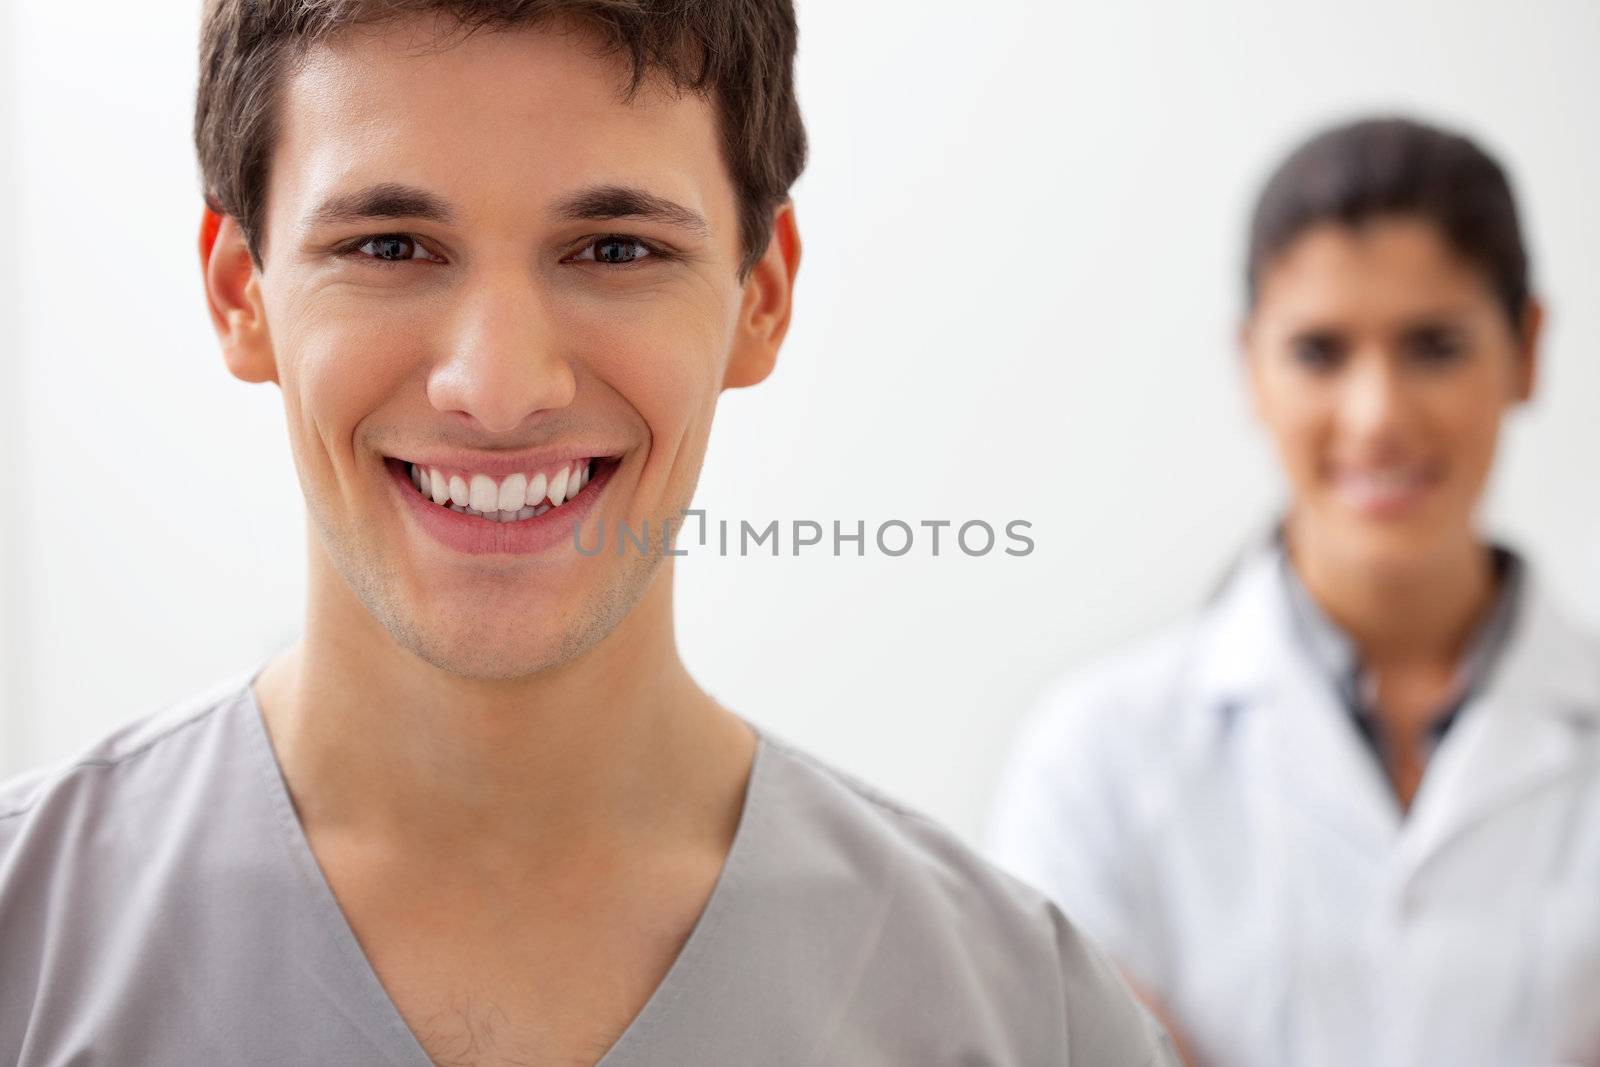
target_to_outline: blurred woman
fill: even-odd
[[[1500,166],[1467,138],[1408,120],[1373,120],[1326,131],[1292,153],[1262,191],[1249,233],[1246,320],[1241,333],[1250,395],[1285,470],[1291,499],[1271,535],[1242,558],[1214,598],[1186,622],[1055,688],[1031,721],[1003,779],[990,833],[997,859],[1053,895],[1110,953],[1183,1044],[1191,1063],[1214,1067],[1347,1067],[1600,1064],[1600,645],[1569,623],[1516,552],[1486,540],[1475,520],[1505,414],[1532,392],[1541,322],[1512,193]]]

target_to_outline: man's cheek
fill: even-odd
[[[300,355],[294,365],[306,403],[319,413],[319,418],[354,421],[378,408],[408,365],[426,357],[419,346],[420,334],[390,329],[376,330],[353,326],[303,335],[297,348]]]
[[[647,450],[638,476],[636,510],[642,515],[657,515],[681,506],[692,490],[702,460],[716,393],[708,387],[706,375],[681,363],[657,362],[629,382],[624,396],[648,428]]]
[[[650,409],[641,411],[651,429],[652,449],[668,449],[678,454],[709,430],[710,415],[714,409],[716,393],[703,376],[684,374],[676,377],[669,376],[648,393]]]
[[[348,356],[337,338],[325,336],[314,338],[290,338],[296,358],[280,362],[284,369],[281,381],[291,448],[304,491],[323,506],[352,496],[356,487],[349,483],[356,473],[353,439],[363,413],[376,409],[377,404],[367,396],[375,379],[369,370]]]

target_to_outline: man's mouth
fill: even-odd
[[[592,457],[565,462],[544,470],[532,470],[501,477],[465,470],[425,466],[402,460],[388,461],[401,465],[417,493],[437,506],[492,522],[511,523],[532,519],[563,506],[584,491],[605,463],[614,462],[606,457]]]

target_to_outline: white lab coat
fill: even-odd
[[[1434,753],[1410,812],[1403,817],[1382,770],[1327,681],[1295,639],[1274,548],[1247,558],[1212,604],[1180,626],[1052,690],[1028,725],[1001,783],[989,831],[994,859],[1048,893],[1160,1003],[1206,1067],[1600,1067],[1600,645],[1560,616],[1529,569],[1508,643],[1481,693],[1469,701]]]

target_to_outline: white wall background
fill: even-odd
[[[15,546],[15,527],[10,502],[18,498],[17,459],[19,454],[13,378],[20,359],[19,303],[16,292],[19,281],[16,257],[0,255],[0,502],[0,548],[0,775],[10,766],[9,754],[20,751],[18,713],[22,659],[16,646],[17,621],[21,605],[16,581],[19,570]],[[0,226],[14,235],[12,211],[15,203],[18,167],[14,165],[16,141],[15,106],[17,39],[10,3],[0,5]]]
[[[1046,678],[1194,604],[1241,542],[1266,522],[1278,494],[1270,459],[1240,397],[1231,347],[1242,231],[1250,197],[1277,155],[1316,125],[1371,109],[1415,111],[1476,132],[1510,164],[1530,226],[1541,288],[1553,308],[1542,396],[1513,426],[1491,500],[1491,522],[1559,576],[1578,612],[1600,621],[1600,62],[1600,5],[1590,0],[1160,4],[1003,0],[962,6],[922,0],[802,0],[801,90],[814,150],[796,197],[806,243],[796,323],[774,379],[726,400],[698,501],[714,515],[755,520],[1031,519],[1039,548],[1031,557],[688,558],[680,573],[682,645],[698,676],[731,706],[974,836],[1011,728]],[[205,321],[194,248],[199,199],[188,136],[198,5],[13,0],[0,59],[0,204],[6,244],[0,270],[0,534],[0,774],[66,755],[115,725],[264,657],[296,633],[303,582],[301,509],[274,391],[228,378]]]

